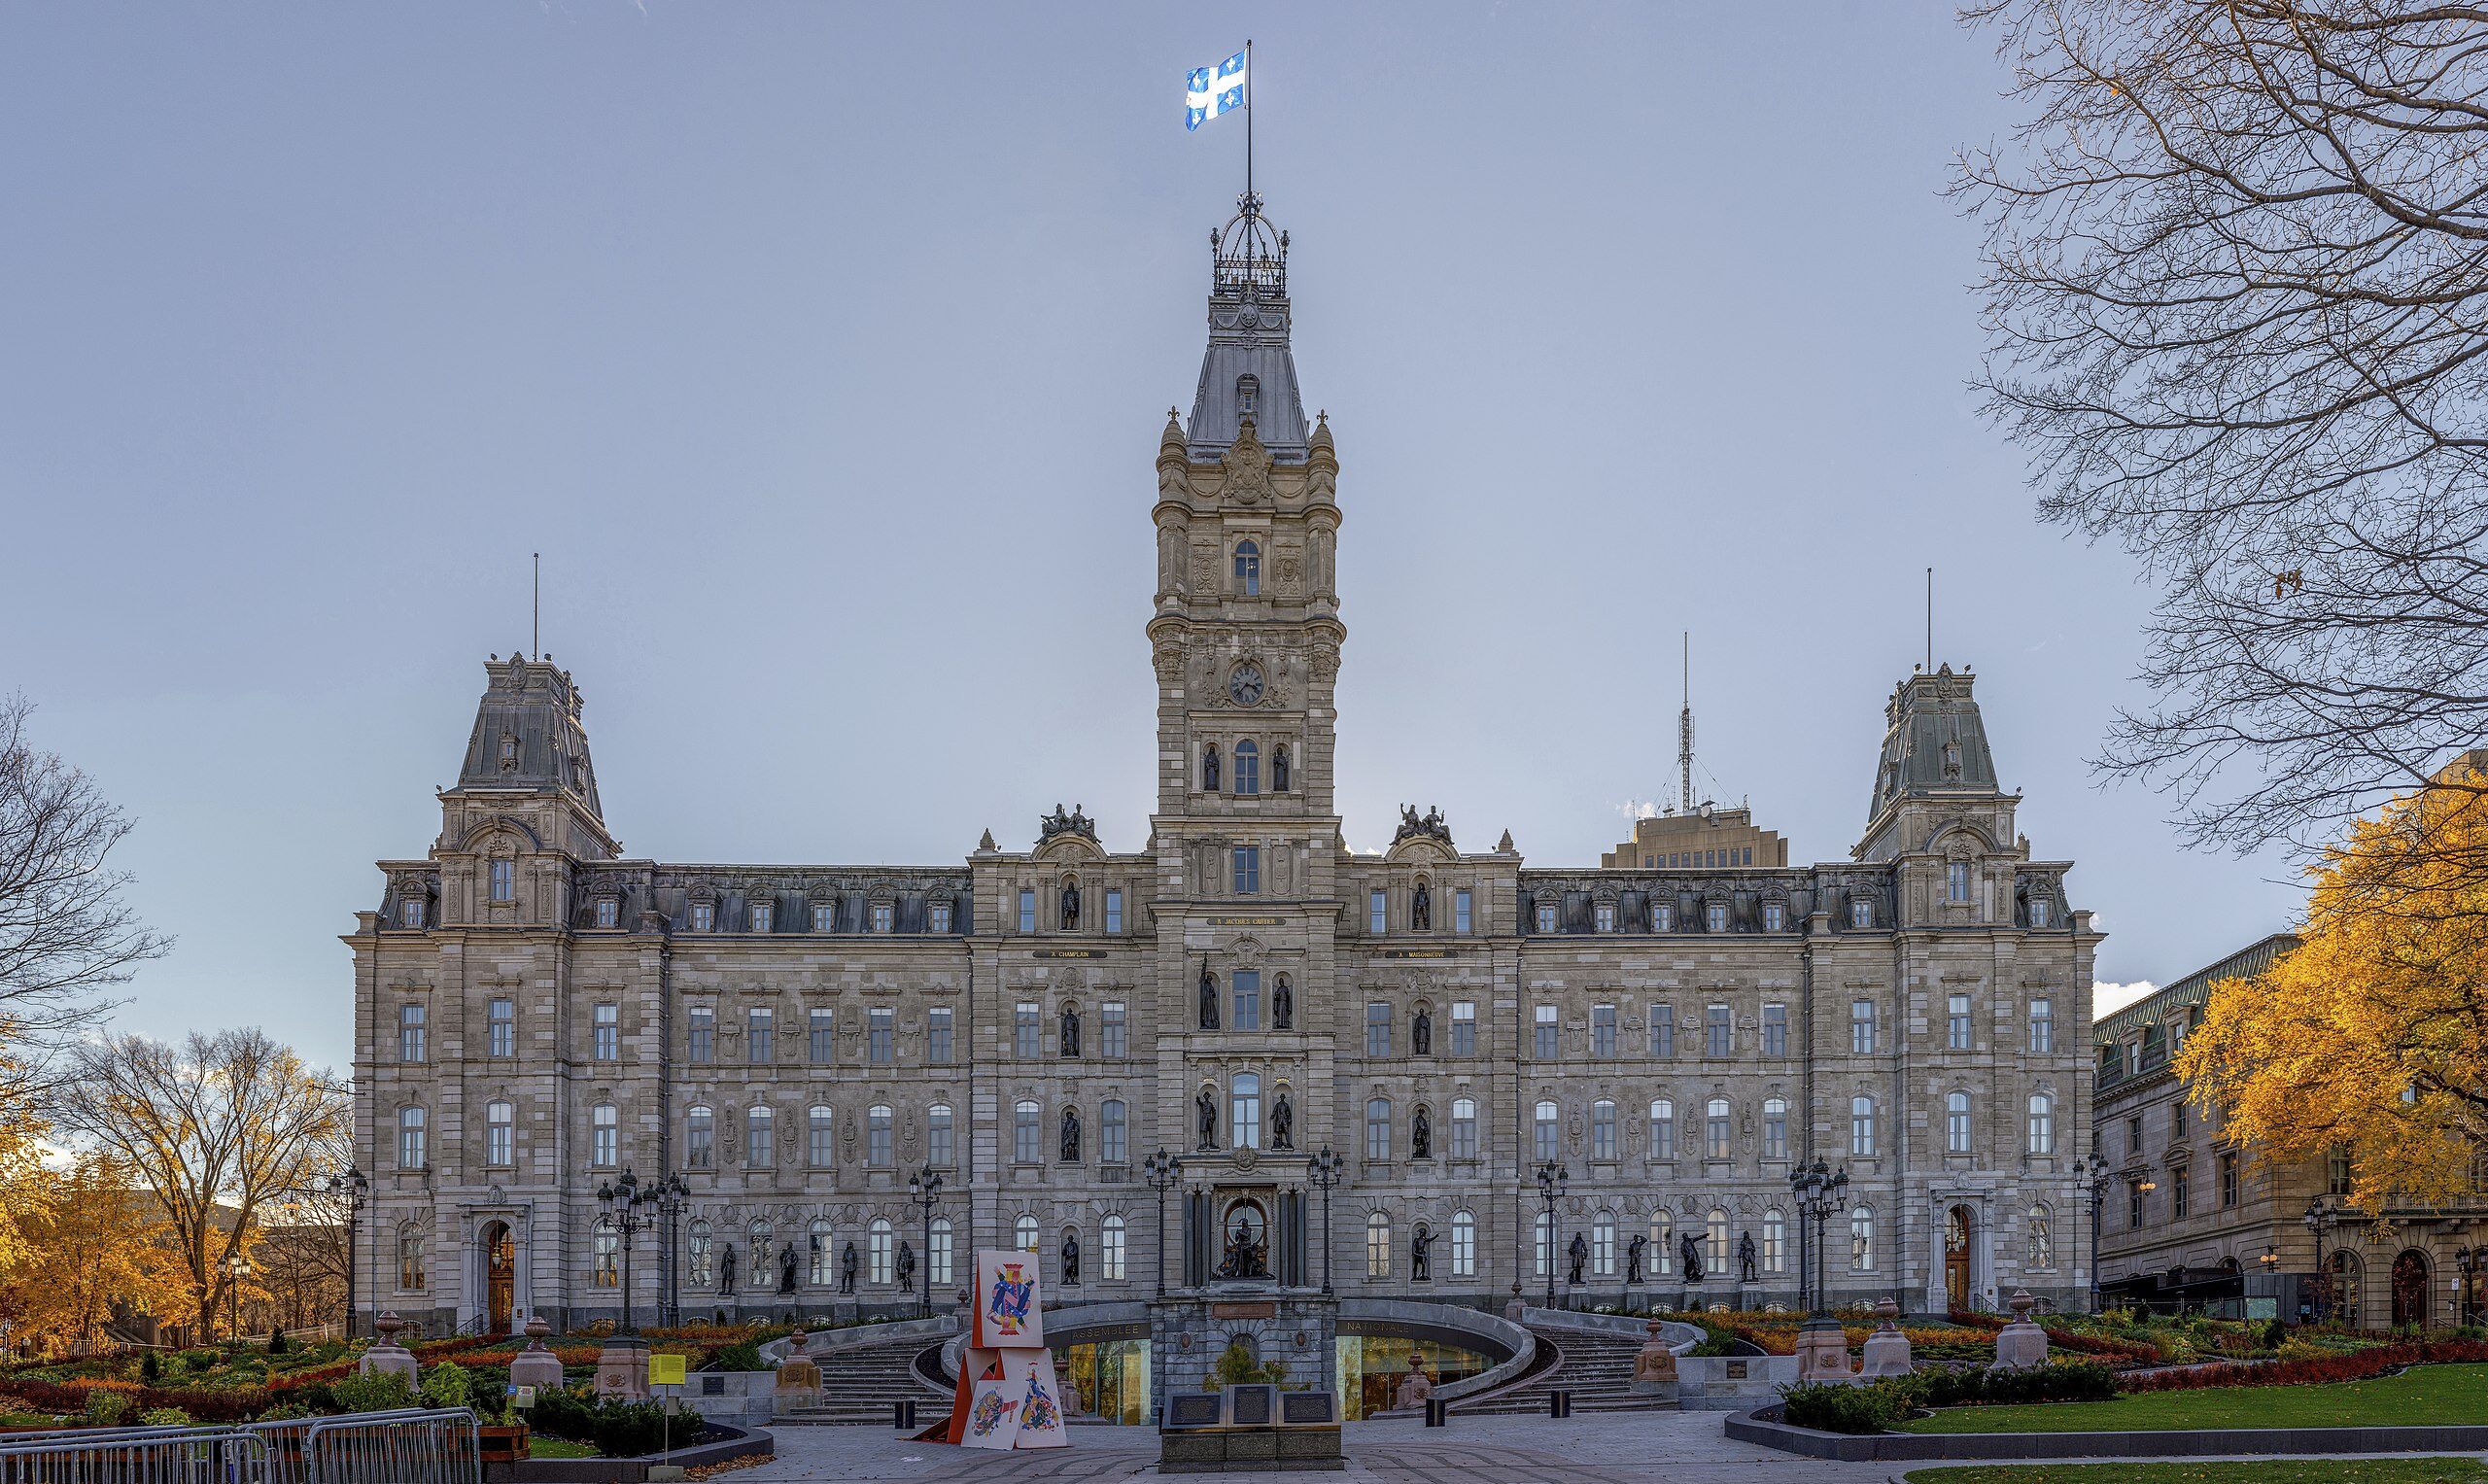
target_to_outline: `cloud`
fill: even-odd
[[[1660,813],[1660,807],[1653,801],[1627,800],[1623,802],[1611,804],[1610,808],[1626,818],[1635,820],[1655,817]]]
[[[2093,1017],[2099,1018],[2138,1001],[2157,991],[2160,986],[2150,982],[2136,982],[2129,984],[2120,984],[2093,982]]]

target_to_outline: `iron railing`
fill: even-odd
[[[80,1429],[0,1435],[0,1484],[478,1484],[482,1473],[476,1421],[468,1410],[407,1410],[258,1423],[240,1427]]]

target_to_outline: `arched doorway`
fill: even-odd
[[[495,1221],[485,1226],[478,1239],[483,1260],[485,1302],[483,1319],[486,1334],[501,1335],[511,1333],[514,1302],[515,1248],[513,1232],[506,1223]]]
[[[1946,1214],[1944,1258],[1946,1296],[1950,1310],[1962,1311],[1969,1309],[1972,1294],[1972,1214],[1966,1205],[1953,1205]]]
[[[2424,1328],[2428,1322],[2428,1290],[2429,1270],[2426,1257],[2417,1250],[2404,1250],[2395,1259],[2391,1271],[2391,1322],[2395,1328]]]

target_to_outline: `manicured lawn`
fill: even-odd
[[[531,1433],[529,1439],[529,1458],[534,1459],[580,1459],[599,1457],[596,1449],[588,1444]]]
[[[2488,1465],[2465,1457],[2433,1459],[2272,1461],[2246,1462],[1947,1467],[1916,1469],[1903,1476],[1908,1484],[2488,1484]]]
[[[2107,1401],[1949,1408],[1899,1424],[1902,1430],[1917,1432],[2092,1432],[2488,1423],[2488,1364],[2417,1365],[2400,1374],[2358,1382],[2297,1386],[2239,1387],[2140,1394]]]

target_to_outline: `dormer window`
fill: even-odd
[[[1603,933],[1613,932],[1615,925],[1615,910],[1613,904],[1598,903],[1594,909],[1596,931]]]
[[[894,920],[894,904],[881,903],[872,905],[871,914],[872,932],[881,933],[888,933],[893,930]]]
[[[749,907],[750,930],[755,933],[770,933],[774,928],[774,904],[766,902],[755,902]]]
[[[495,859],[489,865],[489,887],[491,900],[497,903],[506,903],[514,901],[514,863],[507,859]]]
[[[614,928],[618,922],[618,901],[611,897],[603,897],[596,900],[594,907],[594,925],[600,928]]]
[[[1726,904],[1713,902],[1706,905],[1706,931],[1712,933],[1725,933],[1728,927],[1728,910]]]
[[[1550,934],[1556,931],[1557,923],[1557,913],[1555,904],[1548,902],[1541,902],[1536,905],[1537,931],[1543,934]]]
[[[1257,543],[1248,539],[1238,543],[1234,557],[1234,575],[1238,595],[1246,597],[1258,597],[1261,577],[1261,555]]]
[[[1958,904],[1967,903],[1970,899],[1971,876],[1969,863],[1957,861],[1947,864],[1946,892],[1948,902]]]
[[[421,897],[410,897],[400,903],[400,923],[402,927],[416,929],[423,928],[425,921],[425,903]]]
[[[1784,905],[1778,902],[1769,902],[1764,904],[1762,911],[1763,929],[1767,932],[1777,933],[1784,930]]]
[[[1852,897],[1849,904],[1849,926],[1853,929],[1871,929],[1874,925],[1874,912],[1871,900],[1864,897]]]
[[[2044,899],[2035,896],[2030,900],[2028,909],[2029,926],[2035,929],[2043,929],[2050,926],[2051,904]]]
[[[812,928],[813,932],[826,933],[835,931],[836,907],[834,903],[818,902],[812,906]]]
[[[928,905],[928,931],[938,934],[949,934],[951,930],[951,903],[947,900],[935,900]]]
[[[1257,376],[1248,373],[1239,376],[1235,387],[1235,407],[1239,418],[1256,416],[1258,409],[1259,385]]]
[[[1649,907],[1649,917],[1650,931],[1657,933],[1665,933],[1673,930],[1673,909],[1671,904],[1663,902],[1652,902]]]
[[[500,739],[499,765],[503,772],[515,771],[518,764],[518,741],[512,734],[503,733]]]
[[[693,931],[702,932],[713,931],[715,924],[715,909],[713,903],[698,902],[692,904],[690,910],[690,923]]]

